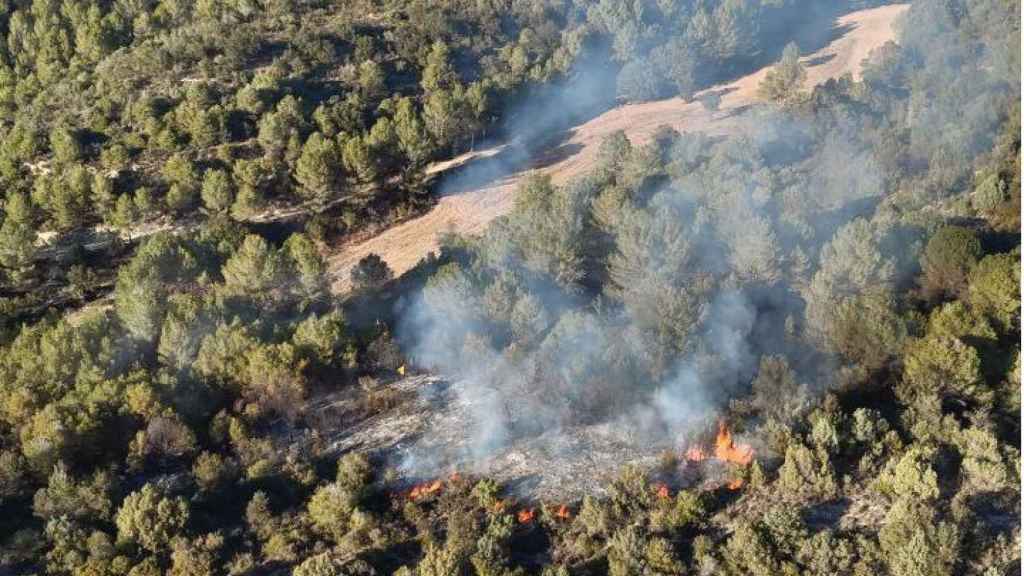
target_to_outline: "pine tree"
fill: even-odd
[[[230,177],[226,171],[221,169],[210,169],[204,174],[201,194],[204,205],[209,212],[217,214],[224,214],[229,210],[234,201],[234,194],[233,185]]]
[[[794,42],[790,42],[783,51],[782,57],[775,67],[768,71],[758,88],[759,95],[765,99],[780,103],[791,102],[799,98],[803,84],[806,78],[806,71],[803,65],[799,60],[799,49]]]
[[[310,136],[302,147],[301,152],[296,165],[295,176],[300,185],[299,192],[303,198],[324,201],[338,188],[343,174],[341,167],[340,156],[338,149],[332,140],[323,136],[318,131]]]
[[[28,197],[18,192],[10,192],[4,207],[4,219],[0,229],[0,266],[3,270],[4,275],[13,281],[18,282],[24,279],[30,271],[36,251],[35,241],[36,237],[31,203]]]
[[[400,148],[408,160],[412,169],[419,168],[429,157],[432,151],[433,144],[424,124],[420,118],[410,98],[402,98],[398,103],[394,117],[394,129]]]

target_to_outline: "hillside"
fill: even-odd
[[[555,183],[562,184],[592,168],[600,141],[620,129],[633,143],[642,144],[651,138],[659,127],[668,126],[676,130],[720,134],[733,130],[742,119],[742,110],[758,101],[757,87],[770,67],[766,67],[739,79],[707,88],[690,103],[679,98],[619,106],[565,132],[554,151],[537,151],[521,163],[479,168],[483,176],[472,175],[474,162],[482,164],[500,162],[505,147],[500,145],[460,156],[428,167],[427,174],[443,174],[456,167],[471,174],[454,177],[455,183],[440,186],[444,196],[425,215],[407,220],[365,241],[332,249],[328,260],[334,292],[344,293],[349,287],[351,269],[359,260],[372,253],[380,255],[396,275],[401,275],[438,247],[439,236],[446,233],[478,235],[493,219],[508,213],[514,204],[515,192],[532,170],[551,176]],[[906,11],[908,4],[893,4],[854,12],[838,17],[833,24],[834,38],[823,48],[800,58],[808,66],[804,85],[809,87],[849,73],[858,78],[862,62],[871,51],[895,38],[894,22]],[[717,110],[708,110],[697,98],[712,93],[721,95]],[[487,179],[482,185],[474,180]]]
[[[0,4],[0,570],[2,576],[776,576],[1000,576],[1021,573],[1021,100],[1019,0],[550,0],[20,0]]]

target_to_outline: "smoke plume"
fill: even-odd
[[[1019,73],[1002,53],[978,54],[978,47],[958,39],[954,15],[929,1],[910,9],[916,26],[902,28],[898,59],[878,53],[866,72],[868,96],[858,101],[858,88],[831,87],[848,102],[818,114],[781,112],[766,104],[743,112],[731,136],[715,139],[686,134],[644,146],[606,144],[599,165],[590,173],[558,189],[536,179],[526,184],[514,213],[496,222],[482,239],[469,242],[465,257],[441,269],[414,300],[402,309],[399,337],[416,363],[450,377],[456,401],[467,410],[465,462],[485,458],[529,438],[559,439],[551,445],[573,445],[560,436],[588,426],[617,429],[640,448],[677,445],[733,399],[748,393],[763,356],[780,355],[813,393],[834,385],[841,360],[822,341],[837,303],[871,290],[894,290],[914,277],[915,247],[929,224],[903,221],[892,200],[901,181],[924,199],[933,193],[942,158],[956,156],[956,174],[939,174],[948,191],[965,184],[973,157],[990,147],[1007,101],[1017,89],[1004,75]],[[590,61],[579,65],[568,83],[525,102],[508,131],[520,145],[499,160],[466,169],[447,184],[449,191],[490,181],[527,165],[532,144],[601,104],[599,89],[609,86],[608,66]],[[905,126],[909,152],[895,160],[884,147],[886,122]],[[446,458],[413,448],[403,465],[427,475]],[[930,86],[953,83],[956,89],[939,97],[904,93],[908,73]],[[943,118],[943,136],[933,133],[936,118]],[[912,71],[900,63],[917,62]]]

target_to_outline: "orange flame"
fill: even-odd
[[[744,484],[744,479],[736,479],[728,482],[727,487],[729,490],[737,490],[741,488]]]
[[[570,519],[571,515],[569,510],[566,505],[562,504],[557,509],[554,514],[555,517],[559,519],[566,520]]]
[[[707,457],[703,450],[699,447],[691,447],[685,452],[685,456],[686,460],[694,462],[699,462],[705,460]]]
[[[715,457],[720,460],[745,465],[750,463],[753,458],[753,449],[748,445],[742,444],[738,446],[734,445],[731,433],[723,421],[720,420],[718,434],[716,440],[715,453]]]
[[[518,522],[521,524],[525,524],[529,523],[534,519],[535,515],[535,510],[531,508],[529,509],[524,509],[519,511],[517,515]]]
[[[494,505],[494,511],[498,513],[503,512],[507,506],[507,502],[504,500],[498,500]]]
[[[417,499],[434,494],[441,491],[443,485],[441,480],[438,479],[433,481],[417,485],[411,491],[409,495],[410,499]]]
[[[661,483],[656,486],[656,493],[658,497],[662,499],[666,499],[670,497],[670,491],[668,485]]]

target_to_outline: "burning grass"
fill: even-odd
[[[717,434],[713,448],[712,457],[721,461],[745,466],[750,464],[754,458],[754,450],[750,445],[744,444],[737,445],[734,441],[731,432],[724,421],[719,421]],[[689,462],[703,462],[709,458],[709,452],[699,446],[691,446],[684,453],[685,460]]]
[[[409,494],[409,499],[416,500],[440,493],[443,488],[443,483],[440,479],[417,485],[413,487]]]
[[[754,457],[754,453],[751,446],[743,444],[739,445],[735,445],[730,431],[723,421],[719,421],[718,432],[715,445],[715,457],[720,460],[746,466],[751,463]]]
[[[418,375],[376,385],[374,391],[385,390],[402,401],[380,413],[361,414],[359,390],[325,398],[307,410],[317,417],[317,436],[340,454],[353,450],[370,453],[392,467],[400,477],[416,479],[420,483],[399,491],[407,500],[424,501],[436,498],[460,477],[437,472],[457,469],[461,474],[491,478],[507,486],[507,496],[531,501],[572,502],[586,494],[600,495],[625,463],[661,472],[652,480],[666,484],[670,495],[678,488],[697,486],[722,486],[738,476],[736,468],[750,465],[756,456],[752,447],[738,439],[724,422],[710,426],[702,442],[681,443],[677,437],[636,437],[630,427],[609,423],[567,426],[553,432],[517,438],[483,456],[473,451],[474,410],[455,392],[458,385],[435,377]],[[549,509],[544,517],[553,516]]]
[[[571,513],[567,505],[563,504],[558,506],[554,513],[554,517],[559,520],[567,521],[571,519]]]
[[[725,422],[720,420],[718,424],[717,431],[713,446],[690,446],[683,452],[684,462],[689,466],[698,466],[704,469],[704,464],[710,461],[715,461],[727,465],[727,469],[736,466],[745,467],[751,464],[755,457],[753,447],[747,444],[737,443],[734,439],[731,431]],[[725,487],[732,491],[739,490],[746,482],[741,478],[734,478],[724,483]]]

